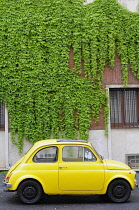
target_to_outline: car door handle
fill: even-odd
[[[61,166],[58,168],[62,169],[63,168],[68,168],[65,166]]]

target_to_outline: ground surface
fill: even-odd
[[[3,186],[2,182],[5,176],[5,175],[0,174],[0,209],[4,209],[17,210],[20,208],[20,210],[25,210],[26,208],[29,210],[80,210],[91,210],[89,209],[98,210],[139,210],[139,188],[138,188],[133,191],[132,190],[131,196],[128,202],[121,204],[110,203],[103,200],[101,196],[96,195],[90,196],[45,196],[39,204],[31,205],[27,205],[23,204],[19,201],[16,193],[12,192],[12,193],[3,191]],[[139,173],[137,173],[137,180],[139,186]]]

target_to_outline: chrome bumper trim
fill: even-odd
[[[4,187],[8,188],[12,187],[12,184],[8,183],[3,183]]]

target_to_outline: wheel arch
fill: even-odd
[[[131,190],[135,189],[134,188],[134,183],[133,182],[129,177],[125,176],[112,176],[111,178],[107,180],[107,183],[106,181],[103,189],[103,193],[101,194],[105,194],[107,192],[108,188],[113,181],[119,180],[123,180],[127,182],[130,186]]]
[[[43,193],[43,189],[41,185],[37,180],[33,179],[26,179],[22,181],[21,182],[18,187],[17,189],[17,193],[18,197],[20,200],[22,202],[26,204],[33,204],[37,203],[41,200]]]
[[[118,203],[122,203],[126,202],[129,198],[131,194],[131,190],[132,190],[130,183],[125,179],[123,178],[119,178],[112,180],[109,184],[107,188],[107,190],[106,195],[108,199],[112,202]]]
[[[22,183],[28,180],[32,180],[35,181],[40,184],[41,187],[44,193],[43,182],[39,179],[37,178],[39,177],[31,176],[21,176],[20,178],[16,180],[16,181],[12,187],[12,190],[17,191],[21,183]]]
[[[129,181],[126,179],[122,177],[122,178],[117,177],[117,178],[111,180],[108,185],[106,191],[107,192],[110,185],[112,183],[115,181],[119,181],[122,180],[128,183],[132,191],[132,187]]]
[[[34,178],[26,178],[24,179],[20,182],[19,183],[17,187],[17,191],[19,187],[19,186],[24,182],[31,180],[32,180],[38,183],[41,187],[44,193],[44,191],[43,186],[41,182]]]

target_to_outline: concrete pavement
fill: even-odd
[[[3,191],[3,181],[5,177],[5,175],[4,174],[0,174],[0,191]]]
[[[2,182],[5,177],[5,175],[0,174],[0,210],[6,209],[15,210],[25,210],[28,206],[28,210],[52,210],[56,209],[65,210],[82,210],[80,209],[87,210],[91,209],[96,210],[112,210],[110,209],[117,210],[139,210],[139,188],[137,188],[133,191],[131,193],[130,199],[125,203],[118,204],[104,201],[104,199],[100,196],[96,195],[90,196],[70,196],[66,195],[60,196],[61,195],[55,196],[51,195],[51,196],[44,195],[44,196],[39,204],[29,205],[27,206],[22,203],[20,201],[18,198],[17,194],[13,192],[9,193],[3,191],[3,186]],[[139,173],[137,173],[137,181],[139,185]]]

